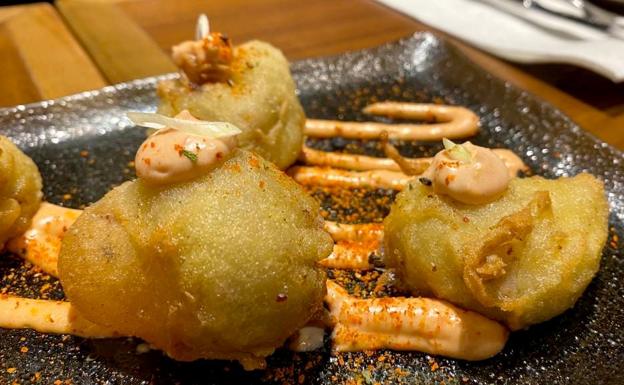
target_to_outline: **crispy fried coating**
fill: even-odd
[[[0,248],[9,239],[19,235],[27,229],[32,218],[38,209],[42,198],[42,179],[35,163],[5,136],[0,136]]]
[[[60,278],[67,296],[84,317],[98,324],[113,327],[121,333],[140,337],[178,360],[211,359],[236,359],[246,364],[256,366],[321,309],[325,288],[325,274],[314,263],[330,254],[334,242],[322,228],[318,203],[306,195],[302,188],[267,161],[244,150],[238,150],[233,157],[206,175],[188,182],[157,188],[151,187],[140,180],[124,183],[85,210],[63,239],[59,263]]]
[[[396,269],[403,282],[416,294],[436,296],[506,323],[512,329],[519,329],[550,319],[574,305],[599,268],[601,253],[607,237],[608,205],[605,197],[602,183],[589,174],[581,174],[575,177],[552,180],[536,177],[513,180],[504,196],[494,202],[483,205],[466,205],[433,193],[430,188],[416,181],[400,194],[385,221],[385,245],[388,264]]]
[[[289,64],[281,52],[270,44],[258,41],[251,41],[234,48],[229,82],[208,82],[198,86],[189,85],[184,79],[162,81],[158,86],[158,94],[161,101],[158,112],[172,117],[186,109],[199,119],[205,120],[230,122],[244,131],[238,137],[240,147],[255,152],[283,169],[294,163],[300,151],[303,141],[303,129],[305,122],[305,115],[295,93],[295,86],[289,70]]]

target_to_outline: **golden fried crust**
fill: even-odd
[[[236,154],[217,169],[196,180],[160,188],[150,187],[139,180],[123,184],[85,210],[63,239],[59,264],[60,278],[67,296],[85,318],[102,325],[112,325],[122,333],[141,337],[178,360],[211,359],[236,359],[249,362],[269,354],[312,317],[321,307],[325,289],[324,274],[314,263],[331,253],[333,243],[330,236],[323,231],[317,203],[289,178],[271,164],[243,150],[238,150]]]
[[[210,82],[194,88],[182,79],[161,81],[157,90],[161,102],[158,111],[163,114],[173,116],[186,109],[199,119],[215,121],[226,121],[236,125],[243,131],[238,137],[240,147],[252,151],[283,169],[294,163],[300,151],[303,141],[303,129],[305,122],[305,115],[295,93],[295,85],[290,73],[288,62],[279,50],[267,43],[256,41],[250,41],[235,48],[231,69],[231,78],[229,82]]]
[[[0,135],[0,247],[8,240],[23,233],[28,227],[32,218],[38,209],[42,198],[42,179],[34,162],[18,148],[6,137]]]
[[[588,174],[581,174],[575,177],[552,180],[536,177],[513,180],[504,196],[492,203],[478,206],[465,205],[432,193],[428,187],[416,182],[399,195],[385,223],[385,245],[389,264],[395,268],[404,282],[414,293],[434,295],[507,323],[510,328],[519,329],[547,320],[563,312],[574,304],[598,270],[601,254],[607,235],[608,206],[601,181]]]

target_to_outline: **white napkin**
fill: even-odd
[[[624,82],[624,40],[614,38],[603,32],[592,29],[590,34],[587,26],[553,16],[555,23],[564,23],[567,32],[575,28],[580,36],[586,35],[586,40],[574,39],[548,30],[475,0],[377,0],[382,3],[433,27],[455,36],[491,53],[509,60],[525,63],[567,63],[577,65],[601,74],[615,82]]]

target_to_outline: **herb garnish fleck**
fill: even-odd
[[[197,154],[187,150],[182,150],[182,155],[188,158],[191,162],[196,163],[198,160]]]

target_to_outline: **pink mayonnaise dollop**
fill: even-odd
[[[229,39],[222,34],[218,33],[210,33],[196,41],[186,41],[177,45],[172,48],[172,58],[174,62],[186,75],[191,82],[200,85],[207,82],[224,82],[229,79],[231,70],[230,66],[233,59],[233,50]]]
[[[223,160],[227,159],[236,148],[237,142],[235,135],[218,138],[213,138],[194,135],[172,128],[166,128],[148,137],[138,150],[135,159],[136,175],[149,184],[156,185],[164,185],[189,180],[204,174],[214,168]],[[185,110],[176,115],[177,119],[198,120]]]
[[[448,196],[460,202],[468,204],[484,204],[495,200],[503,194],[512,178],[503,160],[490,149],[474,145],[470,141],[460,145],[456,145],[450,142],[450,146],[436,154],[431,164],[422,176],[431,182],[432,187],[435,193]]]

